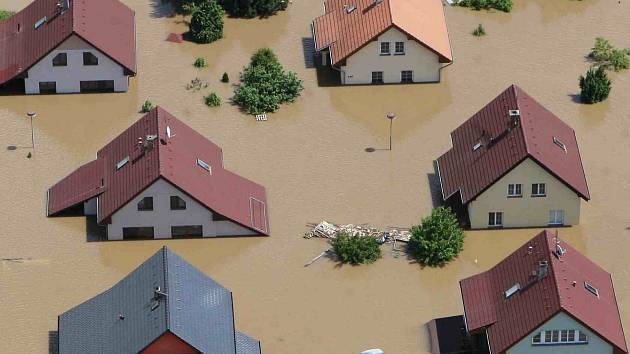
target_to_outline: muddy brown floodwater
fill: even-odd
[[[307,224],[324,219],[340,223],[371,223],[378,226],[408,226],[419,221],[432,207],[429,183],[433,159],[450,147],[449,132],[511,84],[515,82],[576,130],[593,200],[583,204],[581,226],[560,229],[563,238],[613,274],[622,320],[630,326],[629,198],[630,194],[630,72],[613,74],[612,96],[602,104],[587,106],[576,103],[577,78],[590,64],[584,59],[596,36],[604,36],[620,47],[630,47],[630,2],[613,0],[517,0],[511,14],[479,12],[461,8],[445,9],[456,63],[445,69],[441,84],[368,87],[318,87],[315,70],[305,68],[302,40],[310,35],[309,22],[323,11],[321,0],[294,0],[287,11],[267,19],[226,20],[225,38],[211,45],[175,44],[163,41],[170,32],[183,32],[185,25],[156,0],[122,0],[136,11],[139,71],[128,94],[118,94],[0,97],[0,145],[0,258],[26,258],[20,263],[3,261],[0,265],[0,353],[48,353],[48,331],[56,330],[57,315],[113,285],[164,244],[234,292],[237,327],[262,341],[265,354],[353,354],[377,346],[389,354],[425,353],[430,349],[425,324],[434,317],[462,313],[458,280],[489,268],[539,231],[535,229],[467,232],[465,249],[458,259],[441,269],[423,269],[403,258],[394,258],[386,246],[383,259],[368,267],[337,266],[332,260],[321,260],[306,269],[302,265],[327,247],[325,241],[301,239]],[[141,116],[137,112],[145,98],[160,105],[224,148],[226,167],[267,187],[272,234],[270,238],[121,242],[86,242],[85,218],[45,218],[45,189],[93,156],[98,149]],[[306,82],[302,98],[259,124],[229,104],[211,110],[202,103],[202,93],[188,93],[183,86],[197,76],[210,82],[210,87],[226,100],[233,88],[218,81],[224,70],[234,80],[254,50],[262,46],[272,47],[288,69],[296,71]],[[8,152],[4,146],[31,144],[27,111],[36,111],[34,156],[26,160],[27,148]],[[395,112],[393,151],[364,152],[364,148],[388,146],[387,111]],[[20,10],[29,0],[0,0],[0,8]],[[207,58],[210,67],[200,72],[191,65],[198,55]],[[481,22],[489,35],[478,39],[469,33]]]

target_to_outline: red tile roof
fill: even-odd
[[[537,102],[518,86],[512,85],[468,120],[451,133],[453,148],[437,159],[444,200],[460,191],[462,202],[465,204],[474,199],[512,169],[527,158],[531,158],[584,199],[589,200],[590,196],[575,133],[573,129]],[[520,118],[516,122],[509,115],[509,110],[519,110]],[[554,137],[566,145],[566,151],[554,143]],[[472,149],[477,143],[483,144],[476,152]]]
[[[452,56],[450,44],[442,2],[438,0],[384,0],[380,1],[370,0],[326,0],[324,4],[326,13],[313,21],[313,29],[317,51],[329,47],[333,66],[338,64],[386,31],[391,28],[396,28],[437,54],[442,62],[452,62]],[[356,6],[355,10],[349,13],[346,9],[350,6]]]
[[[10,18],[0,22],[0,85],[5,83],[24,73],[46,55],[57,47],[73,34],[77,35],[121,65],[131,74],[136,74],[136,64],[135,15],[132,10],[117,0],[69,0],[69,9],[60,12],[57,6],[59,0],[36,0]],[[36,30],[34,24],[45,16],[48,20]]]
[[[268,234],[268,217],[266,213],[266,193],[263,187],[224,169],[222,153],[220,148],[161,108],[158,107],[147,114],[98,152],[96,160],[80,168],[49,189],[48,214],[55,215],[92,197],[98,195],[98,223],[106,222],[110,216],[158,179],[163,178],[208,208],[244,226],[263,234]],[[143,153],[138,146],[138,137],[145,138],[149,135],[158,135],[157,141],[153,142],[153,149]],[[211,165],[211,173],[198,166],[197,158]],[[129,162],[117,171],[116,164],[129,155]],[[171,131],[171,138],[166,132]]]
[[[468,331],[472,332],[486,328],[489,342],[492,352],[501,354],[557,314],[563,312],[580,322],[615,347],[617,352],[627,353],[625,338],[610,274],[589,260],[572,247],[561,240],[560,245],[567,253],[557,257],[556,236],[549,231],[544,231],[528,242],[505,259],[488,271],[463,280],[460,283]],[[548,263],[548,275],[539,280],[532,272],[539,270],[541,260]],[[521,284],[521,290],[509,298],[505,299],[505,292],[517,283]],[[586,290],[583,282],[588,282],[599,290],[599,298]]]

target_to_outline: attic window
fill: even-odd
[[[125,166],[129,161],[129,156],[126,156],[126,157],[119,161],[116,165],[116,170],[118,170]]]
[[[473,151],[477,151],[478,150],[482,147],[482,143],[481,142],[477,142],[473,147],[473,149],[472,147]]]
[[[505,298],[507,299],[514,295],[515,294],[520,290],[520,285],[521,284],[517,283],[516,284],[506,291],[505,292]]]
[[[599,297],[599,293],[597,288],[594,287],[594,286],[587,282],[584,282],[584,287],[590,292],[594,295],[598,297]]]
[[[34,28],[37,29],[43,25],[47,21],[47,17],[45,15],[44,17],[40,19],[34,24]]]
[[[212,174],[212,170],[211,166],[207,163],[200,159],[197,159],[196,164],[200,167]]]
[[[553,143],[565,151],[565,153],[567,152],[567,148],[565,144],[560,140],[556,137],[553,137]]]

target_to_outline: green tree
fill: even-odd
[[[145,100],[145,101],[141,107],[141,113],[147,113],[153,109],[154,107],[151,101],[147,100]]]
[[[193,41],[197,43],[207,44],[215,41],[223,37],[223,30],[224,22],[223,18],[225,13],[215,0],[204,0],[201,4],[196,7],[192,13],[192,16],[190,24],[190,33]]]
[[[198,57],[193,64],[196,68],[203,68],[207,67],[207,63],[204,57]]]
[[[375,238],[362,236],[350,235],[344,232],[339,232],[331,242],[333,250],[342,263],[349,263],[354,265],[374,262],[381,257],[381,252],[379,243]]]
[[[263,48],[258,50],[252,57],[250,63],[240,75],[241,83],[236,89],[232,100],[250,114],[257,114],[273,112],[279,108],[280,104],[292,102],[298,97],[303,89],[303,83],[294,72],[285,72],[273,51],[267,48]]]
[[[259,16],[268,16],[272,15],[278,11],[286,9],[288,3],[287,0],[219,0],[226,12],[232,16],[239,17],[247,17],[249,18]]]
[[[592,104],[605,100],[609,95],[611,88],[611,82],[608,78],[603,66],[596,69],[591,68],[587,71],[586,76],[580,76],[579,81],[579,85],[581,89],[581,100],[583,103]]]
[[[506,12],[510,12],[513,6],[512,0],[460,0],[457,5],[465,7],[469,7],[475,9],[475,10],[488,9],[494,8],[495,9]]]
[[[464,236],[463,231],[459,225],[456,215],[452,212],[450,208],[438,207],[433,210],[430,216],[423,219],[420,225],[412,227],[411,231],[412,235],[408,244],[409,251],[418,262],[423,265],[434,266],[440,266],[450,261],[456,257],[463,248]]]
[[[597,37],[594,46],[589,54],[589,57],[596,62],[597,66],[603,67],[606,69],[613,69],[614,71],[618,71],[630,68],[630,60],[628,57],[630,54],[630,49],[617,49],[607,40],[601,37]]]
[[[212,107],[217,107],[221,105],[221,100],[217,94],[213,92],[210,93],[204,97],[204,101],[207,106]]]

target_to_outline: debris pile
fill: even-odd
[[[352,224],[342,225],[336,225],[323,220],[303,236],[308,239],[315,237],[316,238],[321,238],[334,239],[339,232],[343,232],[349,235],[364,237],[374,237],[382,243],[389,243],[397,241],[408,242],[411,236],[411,232],[407,229],[397,228],[387,228],[386,230],[382,230],[366,225],[356,225]]]

